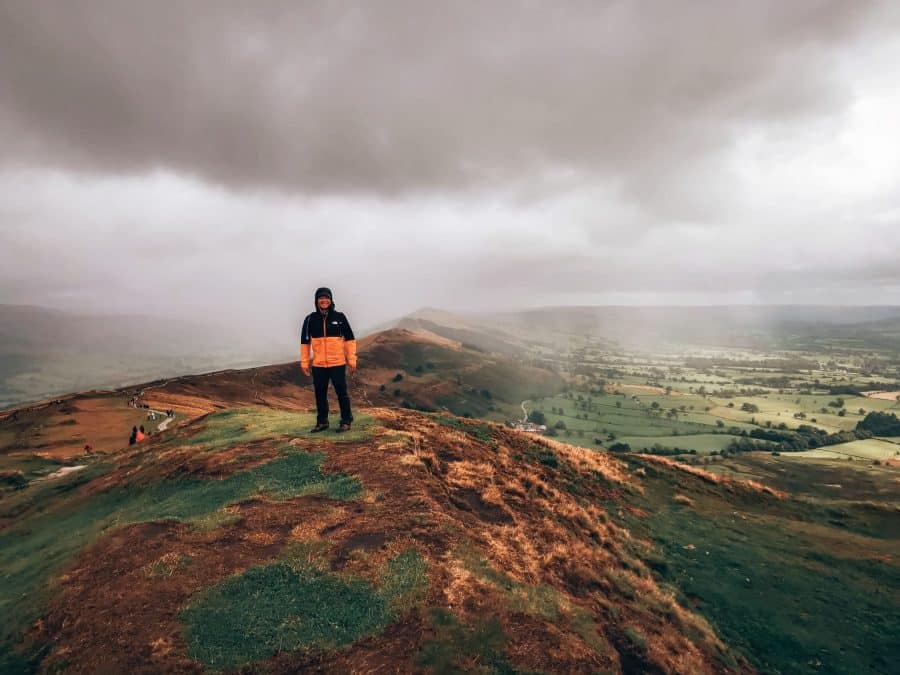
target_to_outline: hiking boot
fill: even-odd
[[[351,430],[351,423],[347,422],[342,422],[340,425],[339,429],[336,431],[339,433],[346,432]]]
[[[330,425],[326,422],[324,423],[317,423],[313,429],[312,428],[311,433],[315,433],[324,431],[328,429]]]

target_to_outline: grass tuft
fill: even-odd
[[[410,549],[401,553],[388,561],[381,575],[381,594],[389,603],[393,611],[398,614],[403,614],[420,604],[424,599],[428,585],[427,564],[416,549]]]
[[[458,430],[483,443],[493,444],[493,438],[491,426],[482,422],[462,419],[457,417],[451,417],[444,415],[434,415],[433,419],[443,425]]]
[[[507,638],[497,618],[488,618],[471,627],[463,623],[449,610],[442,608],[434,608],[431,613],[431,624],[436,635],[434,639],[425,644],[416,658],[417,665],[437,673],[454,673],[475,672],[508,675],[519,672],[509,662],[504,653]]]

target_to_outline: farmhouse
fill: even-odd
[[[541,425],[528,422],[512,422],[508,425],[514,429],[534,433],[539,433],[543,434],[546,433],[547,429],[546,425]]]

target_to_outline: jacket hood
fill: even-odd
[[[335,309],[334,300],[332,290],[326,287],[321,287],[316,290],[314,297],[314,307],[317,312],[320,311],[317,302],[319,297],[324,295],[328,297],[331,301],[329,309],[328,308],[329,313]]]

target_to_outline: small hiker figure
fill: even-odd
[[[92,444],[89,443],[84,446],[84,450],[85,452],[89,452],[93,451],[93,447]]]
[[[136,435],[136,442],[140,442],[145,440],[146,438],[146,434],[145,429],[143,425],[141,425],[139,430]]]
[[[320,288],[315,291],[315,311],[305,318],[301,331],[301,368],[306,377],[312,373],[317,407],[317,423],[311,432],[320,432],[329,428],[327,395],[329,380],[333,385],[339,402],[341,417],[339,432],[349,431],[353,420],[346,382],[346,370],[355,373],[357,366],[357,343],[346,316],[335,309],[331,289]]]
[[[130,438],[129,439],[129,445],[133,445],[137,442],[137,438],[138,430],[136,426],[133,426]]]

